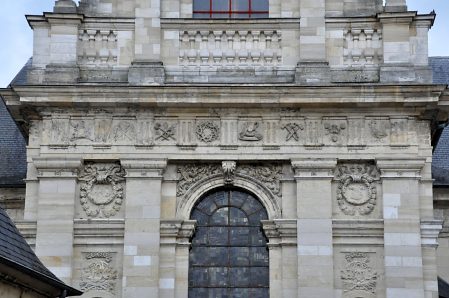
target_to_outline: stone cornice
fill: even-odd
[[[121,159],[120,161],[123,168],[125,168],[127,173],[127,178],[154,178],[161,179],[164,171],[167,165],[167,160],[163,159]]]
[[[37,170],[37,174],[38,178],[76,178],[78,171],[82,164],[81,158],[77,157],[70,158],[46,157],[33,157],[33,163]]]
[[[0,89],[0,94],[8,95],[8,99],[13,106],[19,99],[21,104],[36,106],[56,106],[60,105],[87,106],[151,106],[168,107],[172,106],[181,107],[195,106],[210,107],[241,107],[254,106],[258,107],[262,104],[266,106],[323,107],[353,107],[357,103],[357,108],[378,106],[389,107],[406,106],[415,107],[432,105],[437,105],[440,97],[446,89],[446,85],[385,85],[349,84],[314,86],[299,86],[291,84],[280,85],[258,84],[237,84],[232,86],[219,84],[211,85],[192,84],[188,85],[177,84],[173,85],[144,87],[123,85],[111,85],[99,84],[89,85],[81,84],[77,85],[43,85],[13,86],[18,98],[13,97],[8,89]]]

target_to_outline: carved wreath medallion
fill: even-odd
[[[335,174],[335,178],[338,182],[337,195],[337,202],[342,212],[347,215],[368,215],[373,211],[377,203],[377,185],[376,181],[379,180],[379,173],[377,169],[374,165],[364,164],[344,164],[337,167]]]
[[[197,125],[196,130],[196,134],[198,139],[203,142],[208,143],[215,141],[219,138],[220,134],[220,130],[217,124],[211,121],[206,121]]]
[[[368,292],[373,294],[376,292],[377,278],[378,277],[377,273],[370,265],[370,261],[368,253],[357,252],[347,253],[345,257],[346,262],[345,269],[341,271],[341,278],[343,282],[343,290],[346,292],[357,291],[361,291]]]
[[[108,218],[115,215],[120,209],[123,202],[124,190],[123,183],[125,179],[125,171],[119,164],[101,163],[86,163],[82,171],[79,176],[80,183],[80,198],[81,206],[89,217]]]
[[[115,285],[117,278],[117,271],[113,268],[111,264],[112,258],[112,253],[104,252],[94,252],[86,254],[86,259],[87,265],[83,268],[82,273],[80,286],[82,291],[106,291],[114,294],[115,290]]]

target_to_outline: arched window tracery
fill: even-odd
[[[197,229],[192,241],[192,248],[189,255],[189,297],[195,298],[208,297],[252,297],[263,298],[269,296],[269,264],[266,238],[263,234],[260,221],[268,219],[267,212],[263,206],[255,197],[248,193],[235,190],[221,190],[206,195],[192,210],[191,219],[197,220]]]

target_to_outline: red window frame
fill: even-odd
[[[248,10],[237,10],[239,11],[232,10],[232,3],[233,1],[237,2],[240,0],[229,0],[229,6],[228,10],[213,10],[212,8],[212,4],[213,0],[209,0],[209,10],[195,10],[194,9],[193,14],[195,18],[195,14],[209,14],[209,18],[213,18],[215,14],[228,14],[229,19],[230,18],[234,15],[241,14],[247,14],[251,19],[252,15],[263,15],[261,14],[269,15],[269,10],[259,11],[252,10],[252,1],[261,1],[259,0],[248,0]]]

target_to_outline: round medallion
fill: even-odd
[[[199,140],[203,142],[209,143],[214,141],[218,139],[219,137],[219,127],[214,122],[210,121],[206,121],[201,123],[197,125],[196,130],[196,134]]]

